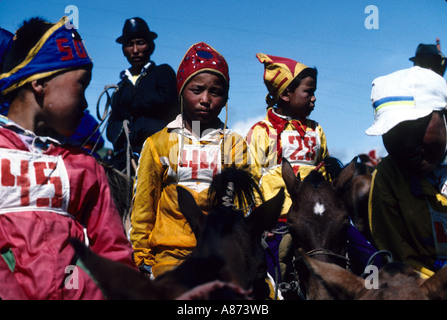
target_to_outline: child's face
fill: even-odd
[[[85,91],[91,80],[91,72],[84,69],[78,69],[62,73],[52,78],[44,83],[45,91],[44,90],[42,115],[45,126],[49,127],[61,134],[68,137],[74,133],[82,118],[87,107],[87,102],[84,95]]]
[[[227,98],[227,94],[222,78],[214,74],[206,72],[202,72],[193,77],[186,85],[182,93],[183,99],[183,111],[188,121],[200,121],[201,124],[210,124],[215,121],[226,102]]]
[[[315,79],[309,76],[303,79],[300,84],[295,90],[294,92],[288,92],[286,96],[282,99],[289,103],[282,107],[284,114],[292,117],[298,119],[304,119],[310,115],[314,108],[316,99],[315,95],[316,87],[316,83]]]

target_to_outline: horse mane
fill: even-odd
[[[316,187],[321,183],[326,180],[322,174],[321,172],[313,170],[305,177],[303,181],[304,181],[311,184]]]
[[[127,176],[113,167],[113,166],[100,159],[96,159],[99,164],[104,168],[108,181],[110,188],[112,197],[120,215],[124,221],[128,216],[130,207],[130,203],[132,195],[131,187],[132,183],[131,179]]]
[[[340,160],[334,157],[332,157],[328,156],[322,160],[323,163],[330,180],[334,180],[338,177],[342,170],[343,170],[344,166]]]
[[[248,167],[237,167],[234,165],[224,169],[220,174],[216,175],[211,184],[209,190],[209,194],[210,207],[214,207],[222,205],[228,205],[223,202],[230,200],[233,207],[237,210],[243,210],[254,204],[254,200],[256,197],[256,193],[260,196],[263,202],[262,193],[257,182],[248,170]]]

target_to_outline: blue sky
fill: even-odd
[[[381,138],[368,136],[363,132],[373,123],[373,113],[370,101],[371,82],[375,78],[413,65],[408,59],[413,57],[418,43],[434,44],[437,37],[441,40],[442,51],[447,54],[447,0],[373,0],[363,1],[333,0],[293,0],[277,1],[225,0],[190,1],[96,0],[81,1],[67,0],[0,0],[0,27],[14,32],[23,20],[35,16],[40,16],[54,23],[70,11],[65,12],[67,6],[74,5],[78,10],[79,31],[94,62],[93,77],[86,94],[90,112],[96,116],[96,102],[105,85],[118,83],[119,72],[128,66],[120,47],[114,40],[120,35],[125,19],[138,16],[146,20],[151,30],[158,33],[155,52],[152,58],[157,64],[168,63],[176,70],[187,49],[196,42],[205,41],[223,54],[229,64],[230,74],[229,126],[243,134],[253,124],[265,116],[265,96],[267,92],[263,83],[263,67],[254,56],[259,52],[291,58],[318,69],[317,107],[309,117],[320,123],[326,133],[330,154],[346,162],[359,153],[377,149],[380,155],[386,155]],[[378,29],[367,29],[364,22],[370,18],[371,11],[365,12],[367,5],[374,5],[378,10]]]

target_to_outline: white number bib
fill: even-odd
[[[209,186],[214,176],[221,171],[221,150],[219,145],[211,144],[206,145],[192,144],[185,144],[180,152],[182,157],[178,169],[179,184],[190,182],[198,182],[196,181],[205,182]]]
[[[282,152],[283,156],[293,165],[315,165],[315,161],[317,153],[320,147],[320,140],[317,132],[313,131],[307,131],[303,140],[299,134],[299,132],[295,131],[283,131],[281,134]]]
[[[70,188],[67,170],[61,157],[44,155],[18,150],[0,149],[0,214],[16,211],[27,211],[31,210],[40,211],[53,211],[59,214],[68,215],[67,211],[69,202]]]

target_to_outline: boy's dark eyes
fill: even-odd
[[[219,96],[223,96],[224,95],[224,91],[219,89],[212,89],[214,90],[210,90],[210,93],[213,95]]]
[[[203,90],[199,88],[190,88],[189,90],[195,94],[201,94],[199,93],[203,92]]]
[[[217,89],[210,89],[209,92],[211,95],[216,96],[223,96],[224,92],[223,90],[219,89],[215,88]],[[193,87],[189,89],[189,90],[195,94],[199,94],[206,90],[205,89],[198,87]]]

